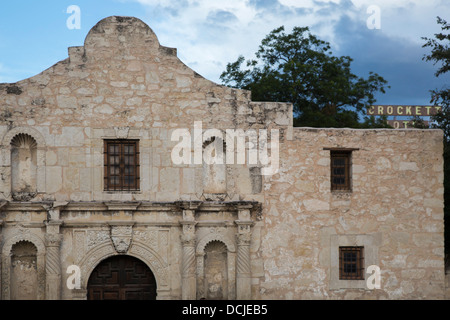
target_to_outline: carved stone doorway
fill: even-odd
[[[99,263],[90,276],[87,287],[87,300],[156,300],[156,281],[154,275],[145,263],[138,259],[130,256],[122,255],[118,255],[106,259]]]

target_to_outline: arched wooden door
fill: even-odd
[[[130,256],[120,255],[108,258],[104,260],[94,269],[89,278],[87,289],[87,296],[88,300],[152,300],[156,299],[156,281],[154,275],[145,263],[138,259]]]

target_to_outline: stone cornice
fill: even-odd
[[[196,210],[202,203],[202,201],[175,201],[176,205],[182,210]]]
[[[181,225],[178,221],[168,222],[159,221],[151,222],[140,222],[131,220],[129,221],[117,221],[118,224],[113,224],[116,222],[110,221],[66,221],[64,224],[64,228],[92,228],[92,227],[109,229],[112,225],[117,226],[123,225],[126,226],[133,225],[133,227],[177,227]]]
[[[141,202],[126,202],[118,201],[115,201],[111,202],[103,202],[109,211],[135,211],[141,204]]]
[[[259,217],[261,212],[261,203],[254,201],[175,201],[171,202],[147,201],[103,201],[81,202],[54,202],[50,201],[36,202],[13,202],[4,201],[0,203],[0,209],[3,211],[47,211],[56,208],[62,213],[77,211],[96,212],[106,212],[129,211],[135,212],[158,211],[169,211],[181,214],[183,210],[194,210],[197,212],[205,212],[209,211],[213,212],[224,211],[237,211],[247,209],[254,213]]]
[[[0,209],[1,209],[8,204],[8,201],[0,201]]]
[[[137,221],[129,220],[122,220],[120,221],[108,221],[105,223],[111,227],[120,226],[132,226],[137,223],[135,222]]]
[[[19,202],[13,201],[11,202],[7,202],[0,206],[0,209],[6,211],[46,211],[52,206],[52,202]]]
[[[44,222],[37,222],[39,221],[33,222],[14,221],[3,221],[3,227],[9,227],[13,226],[14,227],[33,228],[42,228],[46,226],[46,223]]]

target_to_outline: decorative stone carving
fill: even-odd
[[[196,295],[196,282],[195,271],[196,267],[195,244],[196,240],[195,233],[195,228],[196,222],[191,220],[182,220],[181,223],[183,232],[181,236],[182,248],[182,300],[188,300],[195,299]],[[192,214],[187,214],[183,213],[184,217],[195,216]],[[190,210],[183,210],[186,211],[192,211]]]
[[[236,252],[236,249],[234,244],[234,240],[226,236],[224,232],[210,232],[210,233],[206,235],[198,241],[196,252],[197,255],[201,255],[204,254],[204,251],[207,244],[213,241],[220,241],[224,243],[227,247],[228,252]],[[216,229],[220,229],[218,228],[213,228]]]
[[[62,237],[62,235],[60,234],[46,234],[45,237],[45,244],[47,248],[50,247],[59,247],[61,243]]]
[[[127,139],[128,137],[129,132],[130,128],[128,127],[114,127],[115,132],[116,136],[116,138],[121,139]]]
[[[157,248],[158,246],[158,242],[157,231],[155,230],[144,230],[146,231],[140,230],[134,230],[133,233],[133,240],[139,241],[146,244],[147,245],[152,248]]]
[[[102,230],[89,230],[87,233],[87,249],[88,251],[93,248],[101,244],[110,240],[110,233],[106,231]]]
[[[131,244],[133,234],[132,225],[127,225],[129,226],[111,226],[111,239],[115,248],[117,252],[118,253],[122,254],[127,253],[128,250]]]
[[[240,246],[250,246],[251,242],[251,233],[247,232],[249,233],[245,233],[239,234],[237,236],[237,245]]]
[[[183,232],[181,236],[181,239],[183,246],[195,246],[195,224],[184,224],[183,227]]]
[[[167,263],[164,263],[159,255],[140,244],[133,243],[128,253],[133,256],[137,257],[146,263],[154,274],[156,278],[157,282],[159,288],[168,286],[169,276]]]
[[[103,260],[113,255],[117,254],[114,249],[110,243],[108,244],[104,244],[96,246],[91,250],[90,249],[79,263],[81,270],[81,281],[83,285],[81,289],[86,289],[88,280],[91,273],[96,266]]]
[[[46,254],[46,259],[45,263],[46,271],[46,299],[51,300],[59,300],[61,292],[61,275],[60,252],[60,247],[62,239],[62,235],[58,233],[46,233],[45,236],[45,245],[47,249]]]
[[[252,221],[248,220],[247,221],[237,220],[236,223],[238,227],[237,238],[237,248],[236,271],[236,279],[237,299],[251,299],[251,266],[250,255],[251,233],[251,227],[253,223]],[[244,219],[250,217],[249,209],[240,209],[239,212],[239,217]]]
[[[14,201],[21,201],[23,202],[32,200],[37,194],[37,192],[13,192],[11,195]]]
[[[5,145],[9,145],[14,137],[19,134],[26,134],[31,136],[36,142],[39,147],[45,147],[46,145],[45,139],[39,131],[31,127],[15,127],[6,133],[2,140],[2,145],[7,146]]]
[[[73,238],[74,248],[73,246],[74,258],[75,262],[78,263],[82,258],[86,251],[86,232],[83,230],[75,230],[73,234]]]
[[[161,256],[161,257],[167,264],[169,257],[169,245],[170,247],[169,240],[169,230],[159,230],[158,232],[159,238],[158,251]]]

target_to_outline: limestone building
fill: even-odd
[[[377,299],[444,299],[443,168],[443,133],[438,130],[371,130],[292,128],[292,104],[283,103],[251,102],[250,92],[221,86],[205,79],[179,61],[176,49],[161,46],[151,28],[136,18],[114,16],[103,20],[90,30],[83,46],[69,48],[69,57],[37,75],[16,83],[0,84],[0,205],[1,299]]]

